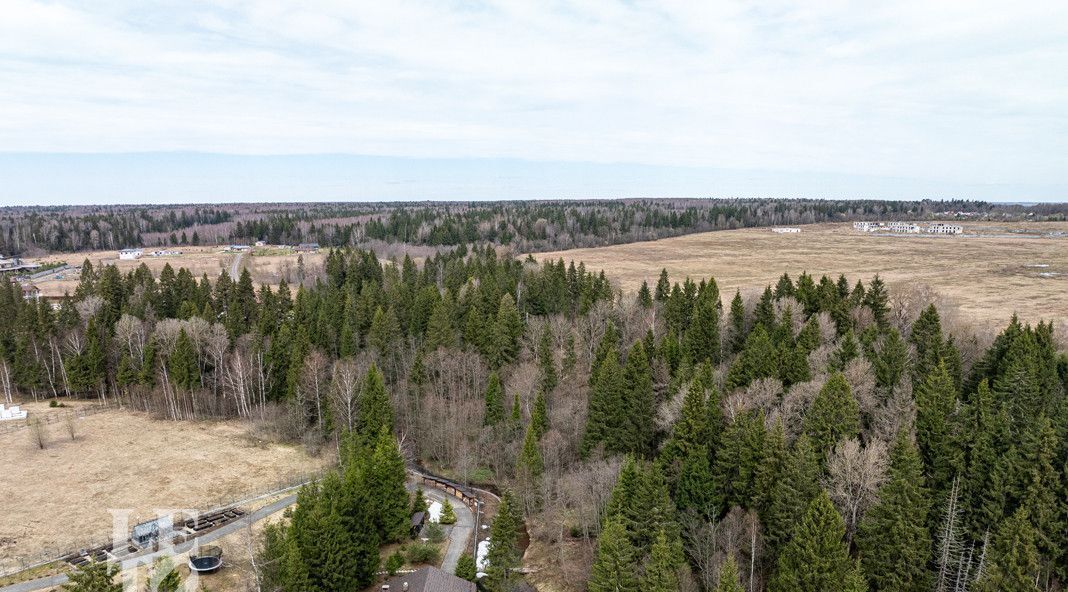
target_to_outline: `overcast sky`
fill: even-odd
[[[209,3],[96,0],[82,3],[4,0],[0,20],[0,174],[0,203],[294,199],[464,199],[649,195],[847,197],[964,197],[1024,201],[1068,201],[1068,1],[928,0],[875,2],[816,0],[614,2],[604,0],[463,2],[227,0]]]

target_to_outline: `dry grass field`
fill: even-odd
[[[786,272],[795,277],[803,270],[815,275],[845,273],[852,282],[879,274],[893,289],[926,284],[958,308],[961,316],[982,323],[1004,324],[1015,310],[1023,320],[1068,320],[1068,223],[965,224],[965,235],[936,237],[911,235],[879,236],[854,231],[851,224],[804,225],[800,234],[776,234],[765,228],[703,233],[648,242],[540,254],[536,257],[582,261],[591,269],[603,269],[627,291],[635,291],[645,279],[653,286],[662,267],[675,279],[715,277],[726,299],[738,288],[745,293],[760,290]]]
[[[57,254],[32,260],[41,263],[65,261],[70,265],[79,266],[87,259],[96,267],[115,264],[121,272],[126,273],[135,269],[143,263],[157,276],[168,262],[175,270],[185,267],[198,279],[205,273],[213,282],[223,270],[232,271],[236,254],[224,252],[221,247],[171,247],[182,254],[157,257],[146,256],[136,260],[119,260],[117,251],[89,251],[73,253]],[[256,249],[242,256],[237,270],[248,268],[256,286],[262,283],[277,285],[283,276],[291,282],[295,281],[298,272],[297,253],[278,249]],[[73,293],[79,281],[77,273],[68,273],[61,278],[50,276],[35,282],[44,297],[61,297],[66,293]],[[321,267],[326,253],[321,251],[317,253],[302,253],[304,263],[309,277]],[[146,254],[155,249],[145,248]]]
[[[27,428],[0,435],[0,466],[4,467],[0,490],[0,571],[105,540],[111,535],[111,509],[132,509],[131,521],[154,518],[156,508],[209,509],[268,490],[306,474],[317,472],[327,461],[310,457],[301,448],[264,442],[249,436],[245,425],[237,422],[173,422],[153,419],[145,414],[120,410],[109,410],[76,420],[76,439],[71,441],[62,422],[48,425],[48,445],[43,451],[34,447]],[[31,413],[55,413],[42,403],[25,405]]]

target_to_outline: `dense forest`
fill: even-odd
[[[275,245],[315,242],[325,246],[370,248],[385,243],[447,247],[478,242],[490,242],[511,247],[514,252],[547,251],[639,241],[696,232],[778,224],[794,224],[865,219],[919,219],[968,217],[1007,220],[1065,220],[1064,204],[1046,204],[1029,207],[960,200],[926,201],[734,199],[636,199],[624,200],[379,203],[237,204],[210,206],[144,206],[20,207],[0,208],[0,254],[31,255],[54,252],[176,245],[247,243],[263,240]]]
[[[369,483],[394,482],[403,455],[467,482],[490,483],[508,493],[492,529],[490,568],[480,584],[490,591],[514,590],[522,580],[518,533],[524,524],[538,568],[528,578],[573,590],[941,591],[1060,590],[1068,579],[1068,359],[1049,322],[1030,327],[1012,319],[991,338],[944,325],[936,307],[891,294],[879,278],[785,276],[754,298],[721,292],[715,280],[659,276],[631,295],[618,292],[604,275],[576,262],[537,262],[463,244],[423,261],[382,262],[372,251],[346,248],[329,252],[322,275],[302,285],[254,286],[249,275],[194,278],[186,269],[121,273],[114,267],[83,266],[80,286],[57,307],[23,300],[17,285],[0,279],[0,395],[35,398],[92,397],[145,410],[175,421],[234,416],[271,424],[282,437],[340,451],[339,471],[305,493],[287,528],[267,531],[263,555],[281,567],[264,579],[264,590],[351,590],[370,581],[371,545],[397,538],[396,522],[375,523],[409,508],[400,495],[367,500]],[[617,206],[616,214],[641,211],[639,205]],[[383,221],[385,237],[399,231]]]

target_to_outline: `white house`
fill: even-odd
[[[119,251],[119,260],[135,260],[140,259],[143,255],[143,249],[124,249]]]
[[[27,413],[25,410],[21,410],[19,405],[13,405],[8,408],[6,408],[4,404],[0,404],[0,420],[18,420],[27,418]]]
[[[920,233],[921,229],[919,225],[908,222],[895,221],[889,223],[888,228],[891,232],[912,233]]]
[[[772,232],[782,234],[795,233],[799,233],[801,232],[800,228],[794,227],[776,227],[772,228]]]
[[[941,223],[931,223],[927,228],[927,232],[935,234],[952,234],[954,235],[963,233],[963,227],[960,225]]]

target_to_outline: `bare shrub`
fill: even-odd
[[[64,428],[70,439],[74,441],[77,435],[77,426],[76,424],[77,418],[73,412],[66,414],[64,418]]]
[[[27,421],[28,430],[32,444],[42,450],[46,448],[47,440],[47,428],[41,417],[35,415],[30,417]]]

